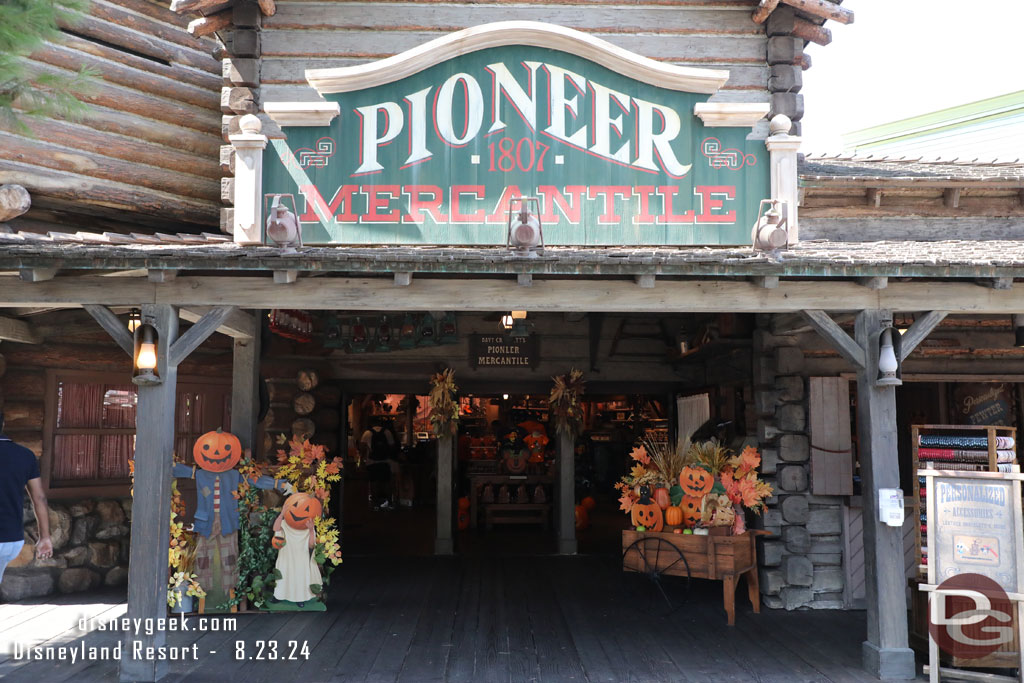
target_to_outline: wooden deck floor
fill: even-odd
[[[687,605],[669,616],[655,588],[641,576],[624,575],[613,557],[581,556],[569,558],[350,558],[335,575],[327,613],[238,615],[237,631],[168,633],[169,645],[198,645],[199,662],[171,662],[166,681],[365,681],[515,683],[532,681],[657,682],[691,681],[788,683],[829,681],[852,683],[875,680],[860,669],[860,649],[865,630],[863,612],[811,611],[789,613],[767,610],[755,616],[745,598],[738,598],[737,626],[726,627],[719,583],[694,582]],[[13,642],[98,646],[115,644],[120,634],[96,631],[85,635],[73,629],[81,615],[108,619],[124,613],[123,595],[111,594],[105,600],[64,598],[0,606],[0,677],[9,682],[117,681],[117,662],[22,662],[9,657]],[[278,641],[278,654],[286,653],[289,639],[308,642],[309,660],[281,662],[235,661],[235,640],[247,643],[247,654],[254,654],[257,641]]]

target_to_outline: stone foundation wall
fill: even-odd
[[[763,554],[761,558],[760,583],[764,604],[771,608],[842,608],[844,583],[842,528],[843,524],[842,497],[814,496],[810,490],[810,444],[808,434],[808,379],[805,375],[804,356],[794,337],[772,335],[767,329],[768,316],[759,316],[759,325],[754,334],[753,406],[756,416],[756,431],[763,457],[762,472],[775,491],[760,520],[760,525],[775,535],[763,542]]]
[[[38,534],[36,520],[28,499],[24,509],[25,545],[20,555],[9,564],[0,587],[0,600],[8,602],[56,593],[71,593],[90,590],[102,586],[127,585],[131,512],[132,498],[115,499],[89,499],[72,503],[50,501],[50,529],[54,550],[53,558],[38,560],[34,555],[34,540]]]

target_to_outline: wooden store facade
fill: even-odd
[[[1021,165],[804,157],[799,154],[805,41],[828,43],[827,21],[852,22],[852,12],[826,0],[738,0],[612,5],[385,3],[174,0],[171,11],[147,0],[96,0],[66,42],[31,56],[42,65],[72,53],[96,64],[106,78],[86,120],[36,122],[37,141],[0,131],[0,183],[28,189],[6,194],[0,226],[0,393],[10,437],[37,452],[52,507],[53,560],[16,559],[0,587],[4,600],[128,583],[129,616],[164,615],[167,572],[163,559],[174,461],[191,466],[192,443],[217,427],[232,431],[260,462],[273,463],[283,441],[301,434],[345,463],[331,503],[345,553],[500,553],[507,542],[550,554],[622,553],[622,532],[636,525],[618,508],[634,447],[694,433],[761,454],[755,474],[773,489],[749,524],[764,532],[748,582],[768,609],[866,609],[865,669],[879,677],[914,678],[906,583],[920,574],[913,425],[1024,425],[1024,252],[1024,169]],[[389,429],[398,463],[382,500],[365,471],[375,423]],[[453,370],[456,429],[431,421],[431,379]],[[135,312],[152,333],[157,365],[142,381],[127,317]],[[554,378],[569,384],[582,371],[573,430],[558,430]],[[902,489],[908,513],[902,528],[878,522],[879,489]],[[381,535],[374,526],[382,515],[403,515],[402,537]],[[522,462],[501,456],[503,440],[516,431],[526,445]],[[121,675],[154,681],[159,667],[134,661]],[[197,494],[183,481],[188,521]]]

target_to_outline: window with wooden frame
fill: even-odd
[[[122,373],[105,373],[51,370],[47,374],[47,403],[42,474],[51,496],[64,497],[99,495],[127,495],[130,487],[129,461],[134,452],[136,418],[137,386],[123,380]],[[175,449],[179,460],[192,464],[191,446],[201,433],[219,428],[230,429],[230,383],[225,380],[210,380],[202,378],[178,378],[175,416]]]

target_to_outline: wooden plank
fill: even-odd
[[[42,342],[42,337],[32,324],[18,319],[4,316],[0,316],[0,341],[6,341],[27,344],[38,344]]]
[[[211,335],[215,332],[236,309],[230,306],[218,306],[205,314],[174,342],[169,351],[169,362],[176,366],[182,362]]]
[[[167,571],[166,542],[169,532],[170,493],[172,460],[165,456],[174,450],[174,425],[177,367],[166,363],[171,345],[177,337],[178,312],[170,305],[143,305],[142,315],[155,318],[159,339],[158,357],[161,385],[138,387],[137,428],[135,455],[134,505],[132,514],[127,617],[135,619],[159,619],[166,616],[167,605],[166,594]],[[132,643],[138,642],[144,647],[160,647],[166,645],[167,635],[164,630],[156,629],[150,635],[128,631],[125,636],[125,655],[120,665],[121,680],[157,681],[166,671],[166,661],[131,658]]]
[[[557,517],[556,527],[558,535],[558,553],[565,555],[575,554],[577,550],[577,543],[575,533],[575,443],[571,434],[561,432],[557,434],[558,481],[557,494],[558,503],[556,507]]]
[[[437,438],[437,479],[435,553],[439,555],[451,555],[454,549],[452,534],[453,484],[454,456],[453,439],[449,434]]]
[[[437,33],[420,31],[366,32],[351,32],[345,41],[338,41],[336,32],[323,30],[304,31],[302,40],[296,40],[292,31],[266,31],[262,34],[261,53],[264,57],[282,56],[301,57],[385,57],[408,50],[438,37]],[[651,40],[648,36],[631,33],[604,33],[599,37],[618,46],[654,59],[686,61],[692,63],[739,64],[764,62],[766,39],[764,35],[703,37],[698,35],[679,35],[670,40]]]
[[[87,304],[82,306],[112,338],[119,347],[131,357],[134,357],[134,341],[126,326],[109,308],[102,306]]]
[[[446,664],[444,680],[451,683],[469,683],[474,681],[474,659],[464,655],[475,650],[475,644],[480,632],[476,616],[481,612],[481,603],[485,598],[482,585],[483,575],[481,564],[484,560],[477,558],[467,557],[464,561],[465,570],[459,591],[458,604],[459,614],[452,627],[450,656]]]
[[[809,310],[801,312],[813,328],[823,337],[849,362],[856,368],[864,368],[866,362],[864,353],[850,337],[828,314],[821,310]]]
[[[249,312],[235,310],[228,315],[217,329],[218,332],[238,340],[253,339],[257,322]],[[179,312],[181,318],[191,323],[195,323],[212,309],[205,307],[182,307]]]
[[[948,315],[945,311],[929,311],[915,321],[907,331],[902,336],[900,346],[900,362],[906,359]]]
[[[256,335],[249,338],[235,338],[233,342],[231,412],[232,431],[240,440],[242,447],[255,450],[257,439],[258,416],[260,405],[260,379],[259,370],[260,336]]]
[[[853,495],[853,457],[850,430],[849,399],[849,380],[837,377],[810,377],[809,382],[809,431],[811,443],[811,459],[812,491],[814,495]]]

